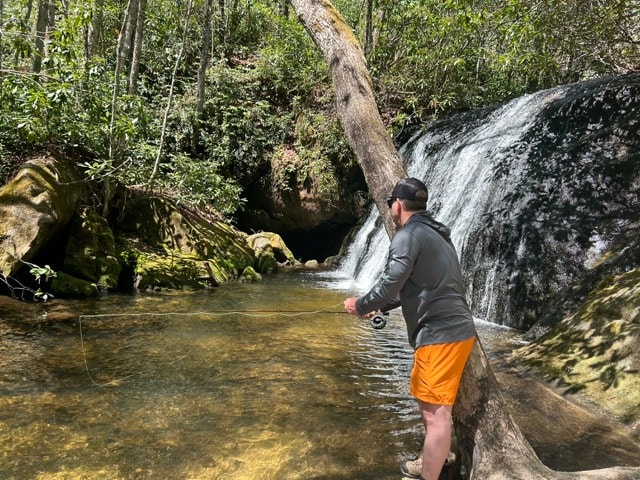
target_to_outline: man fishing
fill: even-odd
[[[451,444],[451,415],[464,367],[475,342],[476,333],[470,309],[466,302],[460,264],[450,237],[450,229],[432,218],[426,211],[428,192],[424,183],[415,178],[405,178],[397,183],[387,201],[397,231],[391,241],[388,258],[384,271],[369,292],[360,298],[350,297],[344,301],[345,312],[363,317],[378,310],[385,312],[401,306],[407,328],[409,343],[414,349],[414,360],[410,381],[410,392],[417,400],[426,432],[423,449],[418,458],[401,463],[401,471],[406,477],[424,480],[437,480],[446,460]]]

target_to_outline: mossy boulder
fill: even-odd
[[[245,268],[240,277],[240,281],[244,283],[254,283],[262,280],[261,274],[257,272],[252,266]]]
[[[202,260],[193,255],[185,254],[177,251],[172,254],[159,255],[154,253],[137,252],[135,256],[134,279],[134,287],[138,290],[148,290],[158,288],[179,289],[187,287],[198,288],[205,286],[204,279],[206,275]]]
[[[97,284],[86,280],[75,277],[64,272],[57,272],[55,277],[51,281],[50,291],[55,297],[66,298],[89,298],[98,296],[100,293]]]
[[[112,231],[106,219],[97,214],[92,208],[82,208],[71,220],[69,228],[69,236],[66,253],[62,270],[69,275],[95,283],[101,291],[115,288],[118,284],[121,267],[116,255],[115,242]]]
[[[217,285],[239,277],[246,268],[254,265],[254,252],[247,243],[245,234],[237,230],[222,219],[178,207],[171,199],[131,193],[125,207],[124,214],[114,227],[117,249],[137,288],[176,288],[187,287],[200,288],[210,285]]]
[[[287,246],[283,240],[278,234],[270,232],[260,232],[247,237],[247,242],[255,254],[255,262],[256,270],[261,273],[271,273],[277,271],[279,263],[288,264],[297,264],[299,263]]]
[[[640,377],[638,370],[640,363],[640,269],[636,268],[625,273],[607,278],[596,288],[576,311],[562,320],[559,325],[550,332],[528,345],[514,352],[514,360],[519,361],[544,373],[547,379],[556,381],[572,392],[580,392],[625,422],[631,423],[640,421]]]
[[[17,273],[26,262],[30,260],[57,234],[65,227],[73,215],[84,192],[84,184],[81,175],[70,161],[57,160],[50,156],[39,156],[26,161],[17,174],[11,181],[0,188],[0,274],[8,277]]]

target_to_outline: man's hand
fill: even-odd
[[[345,311],[349,314],[354,315],[358,315],[356,307],[356,302],[357,298],[355,297],[348,297],[343,303]]]

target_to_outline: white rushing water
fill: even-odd
[[[429,192],[429,209],[436,219],[452,228],[452,239],[460,256],[467,247],[470,236],[482,227],[482,215],[498,207],[503,197],[520,173],[517,161],[511,163],[509,174],[498,180],[495,175],[496,166],[508,156],[534,122],[541,109],[563,93],[560,88],[518,98],[493,111],[482,122],[475,122],[470,126],[454,127],[434,132],[421,131],[406,143],[400,151],[409,175],[421,179],[427,185]],[[366,291],[372,286],[384,267],[389,247],[389,240],[379,218],[377,210],[373,207],[351,244],[335,276],[340,288],[349,287],[359,292]],[[479,285],[468,284],[468,293],[478,289],[482,292],[481,305],[472,305],[477,314],[480,310],[485,317],[489,314],[497,293],[494,288],[495,266],[488,266],[483,276],[485,284]],[[482,263],[482,259],[476,257],[475,262]]]

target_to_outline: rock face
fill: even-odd
[[[570,392],[581,392],[622,420],[640,426],[640,377],[637,369],[640,362],[640,267],[623,274],[610,277],[595,289],[578,309],[559,323],[553,330],[532,343],[514,352],[513,359],[544,373],[548,379],[552,378]]]
[[[69,222],[66,246],[60,270],[51,283],[51,292],[58,297],[88,297],[97,295],[102,291],[116,289],[118,286],[121,267],[115,247],[114,237],[111,228],[106,220],[89,207],[82,207],[77,211]]]
[[[95,296],[107,290],[116,290],[200,288],[217,285],[235,279],[248,282],[259,281],[261,273],[275,270],[280,262],[296,263],[295,258],[279,236],[272,234],[260,234],[251,241],[260,251],[254,250],[244,233],[234,228],[224,220],[179,207],[170,199],[133,192],[127,192],[125,201],[111,219],[102,218],[93,208],[79,205],[84,193],[84,183],[80,174],[70,164],[51,158],[38,158],[27,162],[14,180],[0,189],[0,269],[3,293],[24,297],[24,292],[36,294],[39,287],[59,298],[73,298]],[[13,276],[32,258],[34,265],[46,265],[55,271],[55,276],[38,286],[28,272],[19,279]],[[269,238],[269,246],[260,242],[259,238]]]
[[[296,152],[286,151],[273,157],[268,172],[247,185],[242,195],[247,198],[246,208],[237,214],[238,226],[245,231],[268,231],[278,233],[300,259],[324,258],[338,253],[344,237],[362,215],[369,198],[366,185],[359,169],[354,166],[334,166],[327,160],[314,162],[314,166],[303,165]]]
[[[271,273],[277,271],[279,263],[284,263],[292,265],[299,263],[282,239],[279,235],[271,232],[263,232],[247,236],[247,241],[255,253],[257,271],[263,273]]]
[[[125,283],[136,289],[202,287],[206,284],[215,286],[241,276],[246,268],[254,266],[254,252],[247,243],[245,234],[235,229],[222,220],[210,219],[184,209],[180,209],[169,199],[138,194],[127,199],[123,217],[113,224],[117,250],[124,261],[123,274]]]
[[[535,342],[517,354],[525,355],[526,362],[545,372],[547,380],[557,380],[572,390],[591,391],[617,416],[638,421],[640,396],[637,368],[640,337],[638,329],[637,272],[640,264],[640,81],[640,73],[596,79],[530,94],[499,106],[454,115],[408,133],[403,149],[411,174],[423,179],[430,191],[429,207],[436,219],[450,226],[465,273],[469,303],[477,317],[529,332],[525,340]],[[357,256],[341,263],[352,269],[347,274],[369,277],[378,257],[386,257],[388,244],[378,241],[379,225],[370,217],[354,243],[363,246]]]
[[[77,205],[84,192],[84,182],[75,167],[70,162],[57,161],[50,157],[32,158],[24,164],[16,177],[0,189],[0,274],[7,278],[16,274],[24,264],[35,256],[46,243],[66,226],[76,210]]]
[[[630,241],[640,221],[640,72],[563,86],[521,97],[498,107],[469,112],[439,120],[414,136],[403,146],[406,156],[430,189],[430,208],[437,219],[451,226],[466,277],[470,303],[476,316],[524,330],[534,327],[537,336],[569,313],[576,302],[583,301],[589,289],[576,290],[574,283],[588,275],[596,285],[606,275],[621,273],[637,265],[640,258],[640,243]],[[593,267],[602,258],[611,257],[608,253],[614,243],[625,243],[626,252],[620,250],[619,261],[609,261],[607,268]]]

